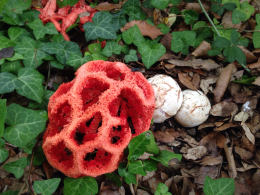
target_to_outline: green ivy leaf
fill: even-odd
[[[142,10],[141,8],[141,4],[139,0],[127,0],[129,1],[125,2],[122,8],[125,13],[129,16],[129,21],[134,20],[144,20],[145,18],[145,14]]]
[[[6,112],[7,108],[6,110],[6,99],[0,99],[0,140],[4,133],[4,126],[5,128],[4,123],[5,125]]]
[[[176,154],[172,152],[165,150],[161,150],[159,154],[159,155],[149,157],[152,159],[156,161],[161,163],[163,165],[167,167],[168,167],[168,164],[171,159],[175,158],[179,160],[183,159],[182,158],[182,155],[180,154]]]
[[[67,41],[63,41],[61,42],[54,42],[42,43],[41,45],[41,49],[47,53],[50,54],[54,54],[58,61],[63,64],[67,64],[73,66],[73,67],[76,66],[82,65],[77,63],[81,62],[82,56],[82,54],[79,47],[75,42]],[[76,59],[79,58],[78,60]]]
[[[91,43],[93,44],[89,44],[88,47],[89,52],[93,54],[94,53],[100,53],[102,49],[101,44],[102,43]]]
[[[8,191],[0,193],[0,195],[18,195],[19,193],[19,191],[12,191],[8,190]]]
[[[7,151],[4,147],[5,146],[5,142],[1,137],[0,139],[0,163],[4,162],[8,157],[9,155],[8,149]]]
[[[34,181],[33,186],[34,191],[38,194],[47,195],[51,195],[55,192],[59,185],[61,180],[60,178],[53,178],[51,179],[38,181]]]
[[[155,195],[166,195],[170,194],[170,195],[172,194],[168,192],[168,187],[163,183],[159,183],[157,186],[155,193]]]
[[[144,170],[148,172],[154,171],[157,170],[157,162],[151,159],[148,159],[143,161]]]
[[[54,25],[52,24],[54,23],[48,23],[45,25],[43,25],[42,21],[38,18],[34,20],[34,21],[27,24],[29,27],[29,28],[33,30],[33,33],[35,37],[37,40],[44,37],[47,34],[53,35],[58,34],[58,33]]]
[[[240,7],[237,7],[232,13],[232,22],[233,24],[237,24],[241,22],[247,21],[251,16],[254,12],[255,10],[253,6],[251,5],[246,1],[242,2],[244,3],[241,3]]]
[[[141,44],[145,42],[145,40],[140,31],[140,30],[137,25],[134,25],[134,26],[130,28],[122,33],[122,38],[127,45],[128,43],[128,45],[133,43],[134,44],[137,46],[141,45],[143,45]]]
[[[23,28],[19,27],[17,27],[13,26],[9,28],[8,31],[8,35],[10,39],[10,40],[15,41],[19,41],[19,39],[23,36],[30,36],[30,33]]]
[[[22,177],[24,173],[24,170],[28,163],[28,162],[27,158],[23,157],[24,158],[21,158],[16,161],[10,162],[4,165],[3,168],[4,170],[13,174],[14,174],[14,176],[18,179]]]
[[[144,177],[146,174],[146,173],[144,169],[144,166],[141,160],[136,160],[138,161],[130,161],[128,165],[128,170],[130,173],[143,175]]]
[[[154,43],[150,44],[145,43],[139,46],[138,45],[138,50],[141,55],[142,59],[143,64],[144,62],[145,67],[149,69],[152,65],[158,61],[166,52],[166,50],[164,46],[162,44],[158,43]]]
[[[78,0],[57,0],[57,3],[59,7],[63,7],[68,6],[66,5],[72,6],[78,2]]]
[[[15,51],[23,55],[24,58],[23,62],[26,67],[36,68],[42,64],[43,60],[43,59],[47,57],[47,55],[40,47],[40,43],[36,41],[31,38],[27,37],[22,37],[21,41],[17,43],[17,44],[15,47]]]
[[[254,31],[255,31],[253,34],[253,43],[255,48],[260,48],[260,14],[256,14],[256,16],[255,16],[257,24]]]
[[[38,110],[38,111],[25,108],[19,105],[15,104],[12,104],[7,107],[6,123],[8,126],[5,131],[4,136],[5,139],[10,143],[14,145],[22,148],[26,148],[28,144],[32,142],[42,131],[44,131],[47,119],[47,113],[46,111]]]
[[[126,168],[124,168],[123,164],[120,164],[118,168],[118,172],[120,176],[124,178],[125,182],[128,184],[136,184],[137,182],[136,183],[136,178],[135,174],[128,172]]]
[[[6,48],[14,46],[16,44],[14,42],[10,40],[6,37],[2,35],[0,35],[0,50],[4,48]]]
[[[34,100],[39,103],[41,103],[43,98],[44,90],[42,84],[44,77],[43,75],[42,75],[37,71],[31,68],[23,68],[19,70],[16,85],[16,89],[17,93],[28,98],[32,100]]]
[[[113,21],[113,17],[110,13],[100,11],[102,12],[97,12],[92,19],[92,22],[88,22],[83,25],[83,27],[85,31],[85,37],[87,41],[94,40],[98,38],[109,39],[116,39],[116,30],[118,30],[114,28]]]
[[[236,46],[233,46],[229,47],[225,49],[224,49],[223,53],[226,58],[228,62],[234,62],[236,60],[242,65],[246,65],[246,57],[242,50]]]
[[[106,178],[114,183],[119,187],[122,186],[122,182],[120,176],[115,173],[108,173],[107,175],[106,173]]]
[[[130,49],[128,54],[126,55],[125,55],[124,59],[126,63],[128,63],[132,61],[138,61],[137,55],[136,54],[136,50]]]
[[[150,139],[152,132],[150,131],[146,131],[135,137],[131,140],[128,146],[129,151],[128,160],[135,160],[145,152],[146,148],[146,146],[150,143]]]
[[[108,57],[112,56],[112,54],[117,54],[118,56],[121,52],[122,48],[123,47],[116,42],[114,41],[107,41],[106,45],[102,51],[101,53],[105,56]]]
[[[7,12],[12,12],[18,14],[22,14],[23,12],[24,11],[30,8],[31,6],[31,4],[32,0],[21,0],[23,1],[17,0],[9,0],[8,3],[5,4],[4,11]]]
[[[204,183],[203,192],[204,190],[205,195],[223,195],[221,194],[229,195],[233,195],[235,190],[235,184],[234,179],[230,178],[226,178],[214,179],[216,180],[209,178],[211,177],[206,176]]]
[[[18,72],[22,67],[22,65],[20,61],[11,61],[13,62],[8,62],[4,63],[1,67],[1,71],[4,72],[8,72],[12,73],[17,74]]]
[[[3,94],[11,92],[15,90],[17,81],[17,77],[14,75],[8,72],[4,72],[0,73],[0,94]]]
[[[169,4],[170,0],[151,0],[151,5],[156,8],[159,9],[163,10],[163,9],[167,8],[168,4]]]
[[[194,46],[196,38],[196,33],[193,31],[180,31],[176,32],[172,32],[171,50],[177,53],[180,52],[181,52],[185,55],[187,55],[189,51],[189,46]]]
[[[184,22],[189,25],[192,25],[193,24],[198,20],[199,14],[193,10],[185,10],[181,13],[184,15]]]
[[[75,178],[70,178],[66,177],[64,181],[64,195],[76,195],[80,194],[89,195],[93,195],[98,193],[98,185],[95,179],[91,177],[86,177],[74,179]]]

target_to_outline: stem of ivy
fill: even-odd
[[[203,12],[212,26],[213,27],[215,31],[218,36],[221,36],[218,30],[213,22],[209,16],[202,3],[201,4],[201,0],[198,0],[198,1]]]

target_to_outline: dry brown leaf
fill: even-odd
[[[178,77],[181,83],[186,87],[192,90],[197,90],[197,89],[193,84],[190,77],[185,73],[180,73],[182,72],[178,73]]]
[[[257,60],[257,57],[250,51],[244,47],[242,46],[238,46],[244,53],[246,57],[247,62],[249,63],[253,62]]]
[[[122,32],[129,29],[130,28],[135,25],[137,25],[139,28],[142,34],[142,35],[147,36],[148,36],[152,39],[154,39],[163,34],[157,27],[147,23],[146,21],[138,20],[134,20],[130,22],[129,22],[122,28],[121,29]]]
[[[224,148],[225,154],[228,162],[228,166],[229,170],[228,168],[229,175],[231,178],[235,178],[237,175],[236,165],[235,163],[234,156],[232,151],[232,147],[228,147],[226,143],[224,146]]]
[[[169,32],[168,34],[165,34],[162,38],[160,42],[160,43],[164,45],[167,50],[171,50],[171,42],[172,36]]]
[[[199,13],[203,11],[202,10],[199,4],[200,3],[187,3],[185,7],[186,10],[193,10]],[[203,3],[204,8],[208,11],[210,8],[207,4]]]
[[[216,143],[219,148],[224,148],[224,147],[226,144],[228,140],[227,139],[224,135],[220,134],[219,133],[216,137]]]
[[[204,146],[197,146],[193,148],[189,148],[187,152],[187,154],[183,154],[184,158],[190,160],[194,160],[201,159],[205,154],[206,156],[207,150],[208,149]]]
[[[198,130],[200,130],[211,127],[215,127],[215,124],[213,123],[204,123],[200,125],[199,124]]]
[[[155,137],[157,141],[165,143],[172,143],[179,135],[179,133],[178,132],[173,130],[174,129],[167,129],[164,131],[156,131],[154,134]]]
[[[193,85],[198,89],[200,85],[200,75],[198,73],[194,73],[192,80]]]
[[[206,166],[212,166],[222,164],[223,160],[223,157],[221,156],[215,156],[217,157],[213,156],[205,156],[202,160],[200,164]]]
[[[195,179],[195,183],[203,185],[204,181],[206,176],[208,176],[214,179],[218,177],[219,173],[220,166],[203,166],[201,167],[200,168],[198,173],[197,171],[197,177]]]
[[[208,52],[211,48],[211,45],[206,41],[202,41],[198,47],[192,52],[192,55],[196,57],[205,56],[207,56]]]
[[[232,73],[235,68],[235,65],[231,63],[232,64],[230,64],[224,68],[223,69],[220,74],[216,84],[216,89],[215,87],[213,94],[214,92],[214,99],[216,103],[220,102],[227,88],[231,78]]]
[[[213,89],[212,85],[216,83],[217,79],[217,77],[215,76],[210,76],[205,79],[202,79],[200,83],[200,87],[206,96],[208,92],[211,91],[212,93]]]
[[[260,76],[258,77],[257,77],[253,83],[255,85],[260,86]]]
[[[253,157],[253,153],[251,153],[251,152],[246,150],[243,148],[236,146],[234,148],[236,153],[240,156],[242,160],[248,160],[252,158]]]
[[[122,6],[122,4],[112,4],[108,2],[101,2],[103,3],[99,3],[95,8],[96,9],[99,11],[110,11],[116,9],[120,9]]]
[[[253,144],[255,144],[255,138],[250,129],[247,125],[246,123],[241,123],[241,125],[243,129],[245,132],[245,134],[249,141]]]
[[[219,103],[218,103],[213,106],[212,107],[210,111],[210,114],[214,116],[226,117],[231,116],[237,113],[238,112],[238,108],[237,104],[236,104],[232,102],[227,101],[223,101]]]
[[[191,67],[195,69],[201,69],[209,71],[213,70],[221,66],[212,60],[210,59],[205,60],[201,59],[194,59],[185,61],[181,60],[171,59],[172,60],[168,60],[168,62],[173,64],[177,66],[183,67],[184,66]]]
[[[232,21],[232,12],[230,11],[228,12],[226,12],[222,18],[222,23],[225,28],[233,28],[240,29],[241,27],[241,23],[242,25],[241,21],[239,24],[233,24]]]
[[[249,63],[248,68],[253,69],[259,69],[260,67],[260,58],[257,59],[259,60],[255,63],[250,64]]]
[[[227,123],[218,127],[214,128],[215,129],[213,130],[218,132],[226,130],[233,127],[237,127],[239,125],[231,123]]]

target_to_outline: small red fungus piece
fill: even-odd
[[[118,62],[107,62],[99,60],[89,62],[83,65],[77,70],[75,79],[68,83],[62,84],[54,94],[50,98],[48,106],[48,111],[49,123],[43,139],[43,149],[47,159],[51,165],[65,174],[70,177],[92,176],[94,177],[114,171],[117,167],[123,155],[123,151],[127,146],[132,138],[149,129],[150,123],[153,115],[155,104],[154,94],[151,86],[145,78],[140,72],[132,72],[125,64]]]
[[[37,8],[37,10],[41,12],[40,13],[39,17],[42,21],[43,23],[52,22],[57,30],[58,31],[62,34],[65,40],[69,41],[70,39],[66,32],[67,28],[68,28],[73,24],[75,23],[78,17],[80,17],[80,24],[81,30],[83,30],[82,25],[87,22],[91,22],[93,17],[96,12],[96,10],[92,8],[85,3],[85,0],[80,0],[73,6],[66,6],[62,8],[58,8],[57,5],[56,0],[42,0],[42,4],[43,8]]]

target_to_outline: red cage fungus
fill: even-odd
[[[62,34],[65,40],[69,41],[70,39],[66,32],[67,28],[68,28],[73,24],[75,23],[79,15],[80,19],[80,25],[82,25],[87,22],[91,22],[93,17],[96,12],[96,10],[92,8],[85,3],[85,0],[80,0],[73,6],[66,6],[62,8],[58,8],[57,5],[56,0],[41,0],[42,4],[44,7],[40,9],[36,9],[41,12],[40,13],[39,18],[41,19],[43,23],[52,22],[55,26],[57,30],[58,31]]]
[[[49,123],[43,139],[43,149],[49,163],[54,167],[62,172],[66,175],[72,177],[91,176],[95,177],[99,175],[114,171],[118,166],[124,150],[132,138],[149,129],[155,105],[154,95],[152,87],[140,72],[132,72],[125,64],[118,62],[107,62],[99,60],[89,62],[83,65],[77,70],[75,79],[68,83],[62,84],[49,100],[48,111]]]

